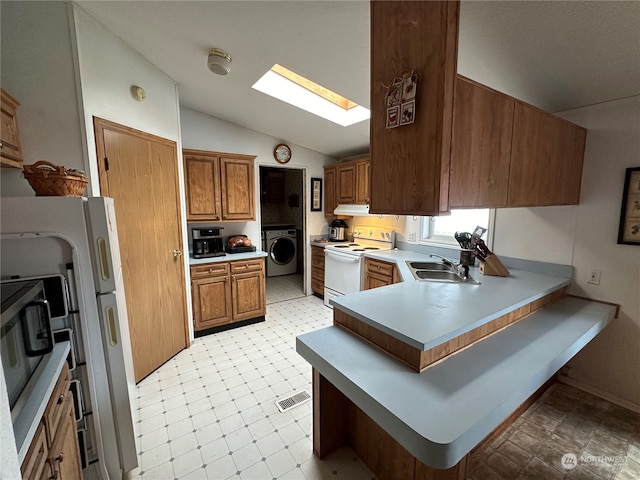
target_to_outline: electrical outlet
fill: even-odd
[[[600,285],[601,277],[601,270],[592,270],[587,281],[587,283],[595,285]]]
[[[414,232],[410,233],[409,234],[409,241],[411,242],[415,242],[416,240],[416,233]]]

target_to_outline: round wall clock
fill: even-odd
[[[275,147],[274,152],[274,157],[276,161],[283,164],[288,162],[291,158],[291,150],[289,146],[285,144],[280,144]]]

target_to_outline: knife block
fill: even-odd
[[[505,277],[510,275],[509,271],[502,263],[498,257],[494,254],[493,254],[486,257],[485,261],[480,263],[479,270],[481,274],[491,276],[501,276]]]

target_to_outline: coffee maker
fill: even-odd
[[[208,227],[206,228],[192,228],[193,246],[193,258],[204,258],[221,256],[225,256],[224,245],[222,233],[223,227]]]

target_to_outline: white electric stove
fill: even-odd
[[[368,252],[391,250],[395,245],[395,231],[377,227],[354,227],[353,242],[336,244],[328,244],[325,248],[325,275],[324,304],[331,307],[329,300],[338,296],[361,291],[363,284],[363,255]]]

